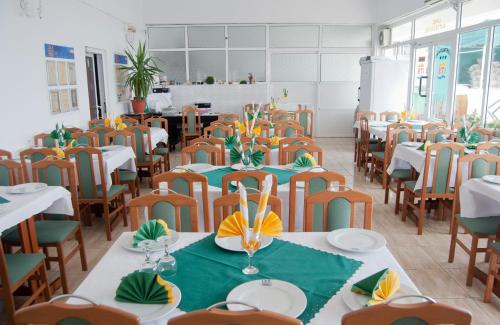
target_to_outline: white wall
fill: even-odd
[[[0,58],[2,65],[0,77],[1,110],[0,121],[0,148],[16,152],[20,149],[31,145],[34,134],[52,130],[57,122],[63,122],[67,125],[85,127],[90,118],[85,61],[85,50],[86,46],[105,50],[106,93],[108,110],[118,114],[127,109],[123,104],[117,103],[114,85],[115,81],[113,55],[122,52],[127,45],[125,37],[125,22],[130,22],[138,27],[136,40],[143,37],[144,29],[142,22],[142,13],[141,2],[136,0],[88,0],[84,1],[72,0],[58,0],[42,1],[42,19],[25,17],[20,14],[19,0],[1,0],[0,5],[0,41],[1,45]],[[44,47],[45,43],[74,47],[75,51],[78,90],[79,110],[60,114],[50,113],[45,68]],[[101,11],[113,13],[114,18]]]
[[[419,9],[425,7],[424,0],[376,0],[378,1],[376,17],[377,15],[377,23],[383,23],[390,20],[400,17]]]
[[[144,23],[149,24],[182,24],[205,23],[328,23],[346,23],[350,24],[361,23],[376,23],[376,9],[377,1],[373,0],[253,0],[212,0],[208,1],[194,0],[144,0]]]

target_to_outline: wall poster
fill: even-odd
[[[127,56],[118,54],[114,54],[115,72],[116,86],[117,102],[127,102],[130,98],[130,90],[128,86],[126,86],[127,72],[119,68],[122,66],[127,66],[128,62]]]

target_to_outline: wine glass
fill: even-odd
[[[252,228],[247,227],[244,231],[244,235],[241,237],[241,241],[243,249],[248,255],[248,266],[243,269],[242,272],[247,275],[251,275],[259,273],[259,269],[252,264],[252,259],[254,254],[260,247],[260,232],[254,233]]]
[[[156,266],[155,262],[151,260],[151,252],[153,247],[156,243],[156,241],[154,240],[144,240],[138,243],[138,247],[145,253],[145,259],[143,263],[141,263],[140,267],[140,271],[145,272],[151,273],[155,273]]]
[[[164,255],[158,260],[156,272],[163,277],[171,277],[175,275],[177,271],[177,265],[176,260],[169,252],[168,246],[170,238],[170,236],[162,236],[157,239],[158,243],[163,243],[164,247]]]

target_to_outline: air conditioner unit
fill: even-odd
[[[383,47],[386,46],[390,45],[391,39],[391,29],[389,28],[384,28],[379,31],[379,46]]]

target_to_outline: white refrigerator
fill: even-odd
[[[407,103],[409,76],[410,65],[408,61],[398,60],[398,61],[385,58],[372,57],[368,56],[360,59],[361,70],[358,111],[368,111],[377,112],[377,118],[379,113],[386,111],[395,111],[400,112],[405,108]]]

